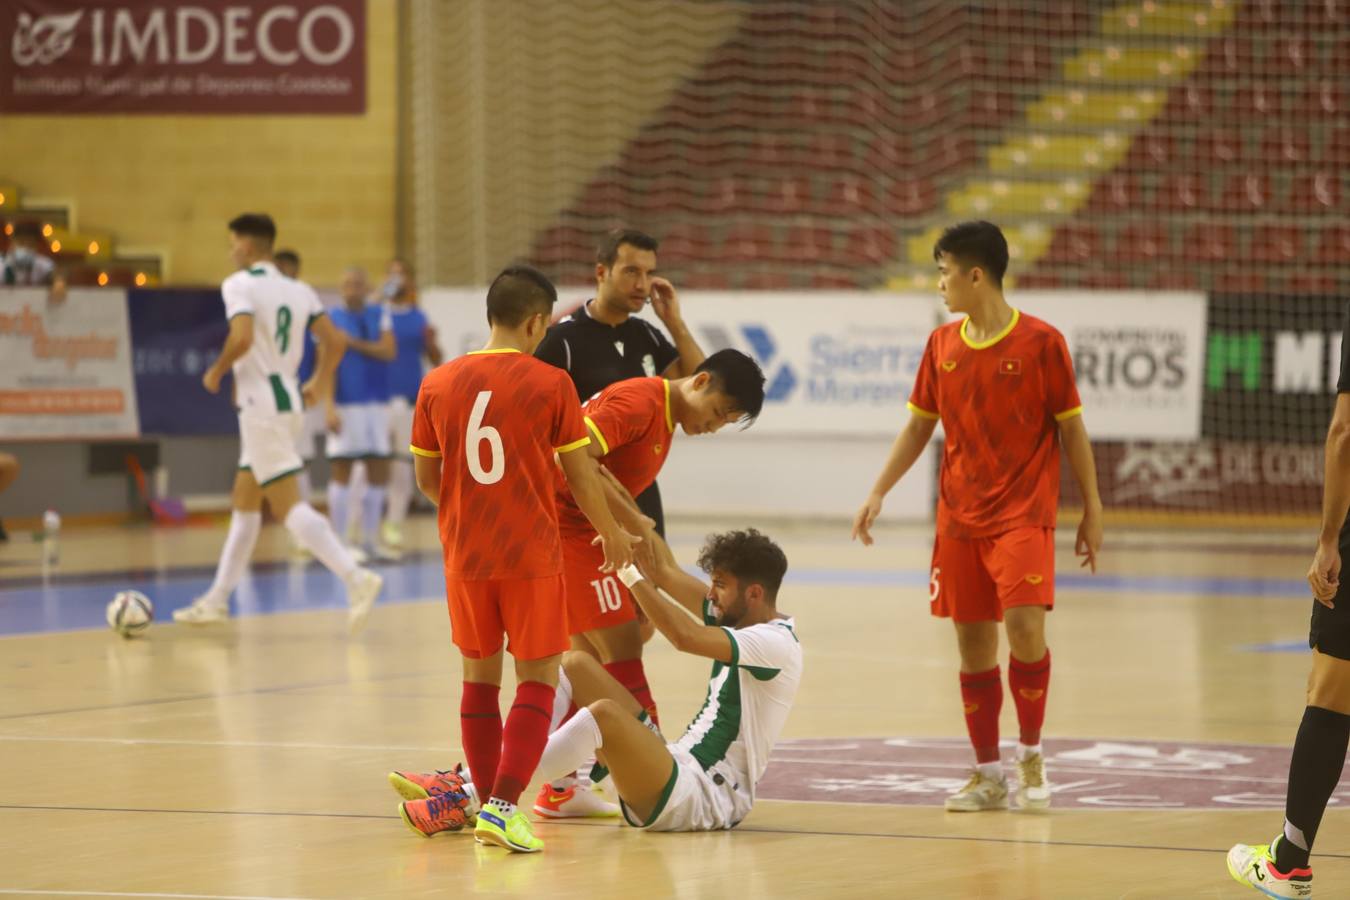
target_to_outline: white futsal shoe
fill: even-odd
[[[220,603],[204,595],[195,599],[189,606],[173,611],[173,618],[176,623],[195,625],[207,625],[223,623],[229,619],[228,603]]]
[[[382,589],[384,582],[383,577],[368,569],[358,567],[346,581],[349,610],[349,630],[351,634],[356,634],[363,628],[371,610]]]
[[[619,805],[606,798],[604,790],[595,785],[572,779],[569,784],[560,789],[551,784],[543,784],[532,807],[537,815],[549,818],[606,818],[620,816]]]
[[[1310,868],[1292,870],[1288,873],[1280,873],[1275,867],[1272,845],[1253,845],[1237,844],[1227,853],[1227,868],[1233,878],[1271,898],[1296,898],[1300,900],[1309,900],[1312,896],[1312,873]]]
[[[1017,760],[1019,782],[1016,797],[1019,808],[1029,810],[1038,810],[1048,808],[1051,801],[1051,791],[1046,775],[1044,757],[1038,752]]]
[[[1002,777],[996,779],[987,776],[977,768],[973,770],[969,781],[958,791],[947,798],[945,802],[945,810],[956,812],[971,812],[1008,809],[1009,803],[1009,793],[1007,780]]]

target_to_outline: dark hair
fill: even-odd
[[[613,265],[617,259],[619,248],[623,245],[630,245],[642,250],[657,252],[660,242],[655,238],[643,232],[633,229],[622,229],[616,228],[607,233],[597,249],[596,258],[597,263],[608,267]]]
[[[1008,267],[1009,253],[1006,239],[998,226],[986,221],[979,220],[960,223],[946,229],[934,246],[934,260],[940,260],[943,253],[948,254],[965,269],[977,266],[983,270],[996,287],[1001,288],[1003,277]]]
[[[276,226],[269,215],[261,213],[246,213],[238,216],[229,222],[228,226],[229,230],[239,235],[260,239],[270,246],[276,240]]]
[[[761,412],[765,396],[765,376],[759,365],[747,355],[734,349],[722,349],[705,358],[696,369],[695,373],[708,372],[712,379],[713,386],[731,399],[737,411],[743,413],[746,421],[753,421]]]
[[[511,328],[520,326],[531,316],[537,313],[550,314],[558,296],[555,287],[542,272],[530,266],[518,265],[505,268],[494,280],[487,294],[487,315],[489,323]]]
[[[758,584],[764,587],[770,601],[774,602],[788,567],[787,559],[782,549],[770,539],[754,528],[709,535],[698,559],[698,567],[709,575],[715,570],[721,570],[733,576],[740,582]]]
[[[299,254],[295,251],[291,249],[282,249],[276,251],[273,255],[274,261],[280,263],[287,263],[294,266],[298,269],[301,262]]]

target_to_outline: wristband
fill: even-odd
[[[616,574],[626,587],[631,588],[638,582],[644,580],[644,576],[635,565],[629,564],[618,570]]]

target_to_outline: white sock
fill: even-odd
[[[993,762],[991,763],[983,763],[977,764],[978,771],[986,778],[997,781],[1003,781],[1005,778],[1001,762]]]
[[[549,730],[550,735],[559,729],[572,703],[572,687],[564,670],[560,667],[558,684],[555,690],[555,698]]]
[[[494,797],[490,799],[487,805],[504,820],[507,820],[513,816],[517,809],[516,804]]]
[[[311,478],[307,466],[309,461],[304,461],[305,468],[302,468],[297,474],[297,486],[299,491],[300,499],[304,502],[311,503],[313,491]]]
[[[372,548],[378,542],[380,523],[383,515],[386,492],[385,486],[369,485],[362,500],[362,544]]]
[[[262,517],[261,511],[245,511],[236,509],[232,511],[228,532],[222,550],[214,580],[205,595],[214,604],[223,606],[227,604],[230,596],[247,570],[260,532]]]
[[[1033,745],[1026,745],[1019,743],[1016,750],[1016,758],[1020,761],[1032,755],[1040,755],[1043,751],[1040,743]]]
[[[588,708],[583,708],[564,725],[550,736],[537,769],[537,773],[550,782],[573,773],[603,746],[602,737],[598,724]]]
[[[549,782],[549,786],[554,790],[558,792],[562,792],[575,785],[578,781],[578,777],[575,772]]]
[[[396,459],[392,461],[387,497],[388,501],[387,520],[397,526],[401,526],[406,519],[413,494],[413,464],[410,460]]]
[[[332,528],[340,537],[344,537],[348,515],[350,492],[349,486],[338,482],[334,479],[330,479],[327,487],[329,520]]]
[[[352,466],[348,487],[351,510],[347,517],[343,519],[339,533],[344,539],[355,529],[360,528],[360,519],[363,501],[368,483],[366,467],[363,461],[355,461]]]
[[[334,531],[329,521],[323,517],[307,503],[299,502],[294,505],[286,516],[285,525],[292,535],[329,569],[346,580],[356,571],[357,565]]]

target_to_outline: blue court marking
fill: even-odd
[[[13,580],[0,590],[0,636],[105,627],[104,608],[117,590],[136,589],[151,597],[158,622],[170,622],[172,610],[186,606],[209,586],[213,570],[196,567],[154,573],[145,570],[89,575],[56,576],[45,585],[40,579]],[[338,578],[316,563],[299,566],[277,563],[256,565],[235,594],[231,607],[235,615],[247,616],[345,607],[345,592]],[[1241,596],[1309,600],[1304,580],[1184,576],[1094,575],[1074,572],[1056,574],[1059,589],[1130,594],[1175,594],[1204,597]],[[379,603],[440,602],[444,595],[443,569],[439,553],[425,552],[408,557],[403,563],[380,568],[387,582]],[[927,571],[905,570],[807,569],[788,572],[787,585],[888,588],[927,591],[930,577]]]
[[[1271,642],[1241,646],[1236,649],[1246,652],[1267,653],[1292,653],[1305,654],[1310,653],[1307,639]]]

